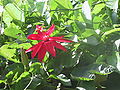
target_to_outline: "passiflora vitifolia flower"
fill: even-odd
[[[27,37],[28,39],[35,40],[39,40],[41,41],[27,50],[26,49],[26,53],[29,52],[31,52],[32,50],[31,57],[33,58],[37,55],[38,55],[38,59],[42,62],[47,51],[48,52],[53,56],[56,56],[56,52],[55,47],[64,51],[66,51],[66,48],[59,43],[57,42],[65,42],[69,43],[74,41],[63,39],[64,36],[56,37],[50,37],[50,36],[54,30],[55,26],[53,23],[52,26],[45,32],[44,32],[42,27],[38,25],[36,25],[36,30],[38,34],[32,34]]]

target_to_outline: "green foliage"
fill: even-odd
[[[94,90],[98,89],[103,90],[101,89],[110,90],[119,90],[120,86],[119,87],[120,71],[120,24],[119,26],[120,18],[119,9],[120,4],[119,0],[0,0],[0,6],[3,6],[4,11],[2,13],[0,10],[0,89],[3,90],[49,90],[47,89],[54,90],[60,89],[63,90]],[[44,28],[47,29],[52,25],[50,24],[55,24],[55,32],[50,36],[59,36],[64,35],[64,37],[75,42],[71,43],[60,43],[67,48],[67,53],[60,50],[56,49],[57,53],[56,57],[53,57],[47,53],[44,59],[44,63],[39,62],[36,56],[33,60],[30,55],[32,53],[25,53],[25,50],[31,47],[40,41],[27,40],[27,36],[35,32],[35,25],[43,25]],[[2,30],[4,32],[2,35]]]
[[[15,38],[19,38],[18,39],[23,41],[27,40],[24,33],[23,34],[22,30],[20,30],[15,26],[17,25],[11,24],[7,29],[6,27],[4,34],[5,32],[5,35]]]
[[[20,20],[24,22],[24,14],[21,10],[20,12],[20,8],[16,7],[11,3],[7,4],[7,6],[6,4],[5,9],[13,19]]]

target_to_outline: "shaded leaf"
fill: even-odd
[[[61,74],[56,77],[61,81],[63,85],[67,86],[71,86],[71,80],[67,78],[64,74]]]
[[[92,36],[91,36],[87,38],[87,43],[91,45],[98,45],[99,43],[96,37]]]

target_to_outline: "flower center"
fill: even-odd
[[[43,38],[43,41],[48,41],[49,40],[49,36],[47,35],[46,34]]]

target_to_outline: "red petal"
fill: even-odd
[[[25,53],[33,51],[33,49],[37,46],[35,45],[25,51]]]
[[[42,61],[43,60],[46,53],[46,48],[42,45],[38,53],[38,58],[40,61],[41,63]]]
[[[53,23],[52,25],[48,30],[46,33],[49,37],[50,35],[54,30],[55,26]]]
[[[47,51],[51,53],[50,54],[53,56],[56,56],[56,52],[53,44],[52,45],[52,41],[47,41],[49,42],[45,42],[44,44],[46,48]]]
[[[36,26],[36,32],[37,30],[38,34],[41,34],[43,29],[41,26],[37,25]]]
[[[41,26],[37,25],[36,24],[36,29],[39,30],[43,30],[43,28]]]
[[[33,40],[42,40],[44,36],[43,34],[32,34],[30,35],[26,38]]]
[[[61,44],[54,41],[52,42],[53,46],[54,46],[59,49],[64,50],[62,51],[67,51],[65,47],[61,45]]]
[[[72,42],[73,42],[73,41],[60,38],[61,37],[50,37],[49,40],[52,40],[62,42],[69,42],[67,43]]]
[[[43,44],[43,41],[42,41],[37,44],[36,45],[33,49],[33,51],[31,55],[32,58],[34,58],[40,49]]]

